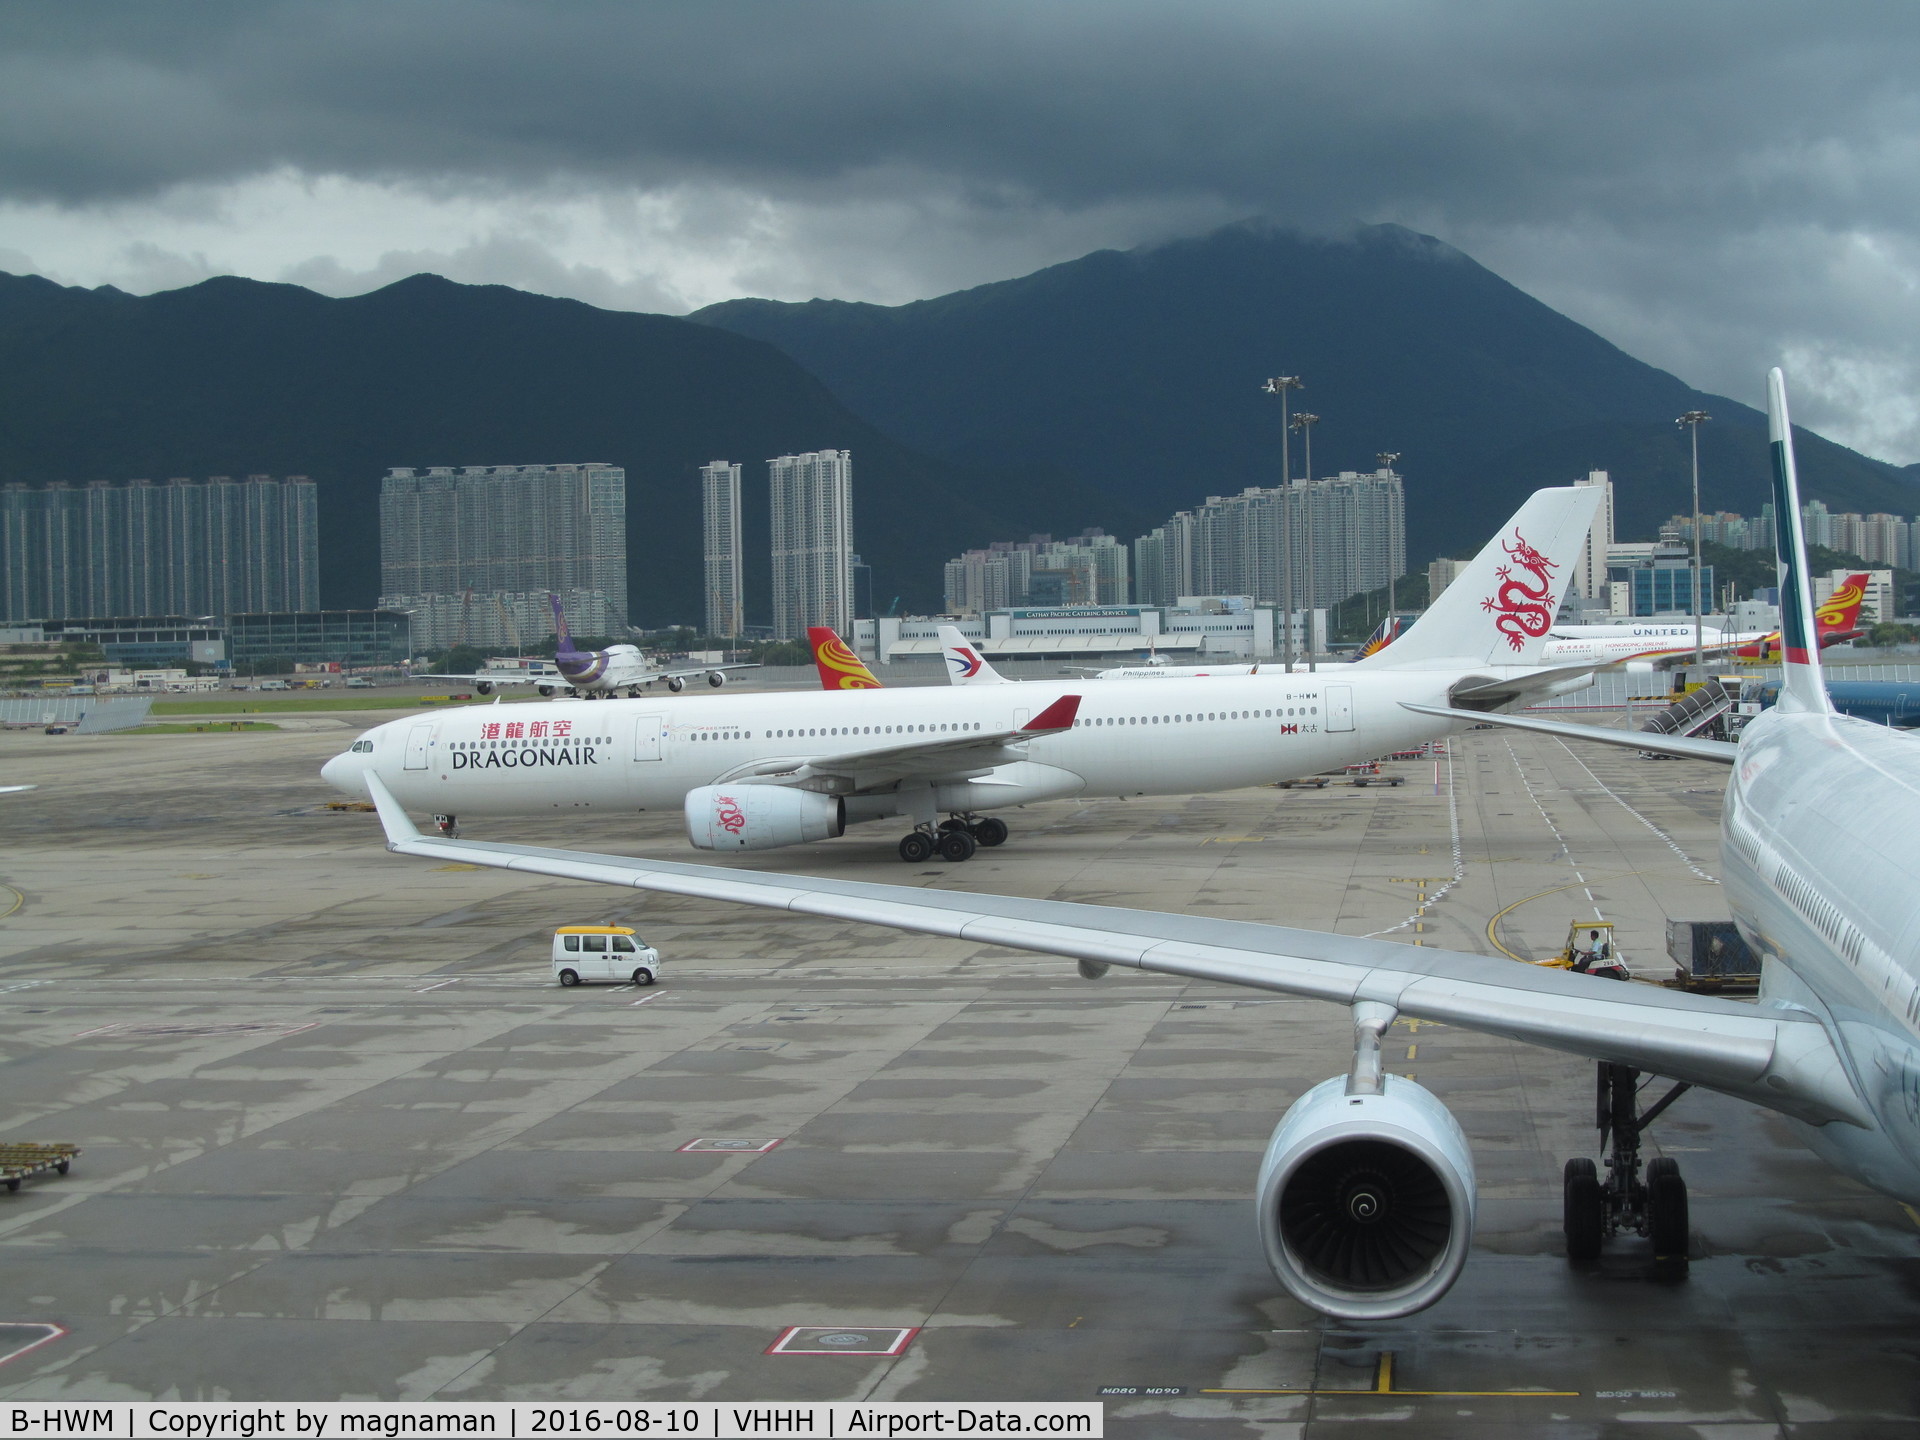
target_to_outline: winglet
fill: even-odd
[[[808,627],[807,631],[822,689],[829,690],[883,689],[881,683],[831,627]]]
[[[1021,733],[1030,736],[1058,733],[1073,728],[1082,697],[1078,695],[1061,696],[1021,728]]]
[[[367,791],[374,804],[386,836],[389,851],[399,851],[409,842],[419,841],[424,838],[377,775],[369,771],[363,776]]]
[[[1824,684],[1808,584],[1809,580],[1791,429],[1782,370],[1775,366],[1768,374],[1768,407],[1777,570],[1780,590],[1782,671],[1781,709],[1820,713],[1833,713]]]

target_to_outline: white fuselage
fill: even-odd
[[[1871,1131],[1840,1123],[1805,1128],[1810,1144],[1839,1168],[1908,1202],[1920,1202],[1920,903],[1920,836],[1911,823],[1920,810],[1920,740],[1865,720],[1774,709],[1753,720],[1743,733],[1723,813],[1723,872],[1733,917],[1764,960],[1761,1002],[1805,1009],[1828,1025],[1862,1099],[1879,1121]]]
[[[1457,723],[1406,711],[1398,702],[1443,703],[1458,671],[1349,673],[1109,684],[1038,682],[1018,685],[503,704],[397,720],[376,728],[325,768],[328,781],[362,794],[361,771],[373,769],[404,806],[463,817],[582,811],[622,813],[678,807],[691,790],[737,778],[772,761],[803,761],[983,733],[1017,730],[1062,695],[1083,696],[1073,729],[1018,743],[1026,759],[992,772],[996,803],[1011,805],[1075,794],[1116,796],[1215,791],[1300,776],[1411,747],[1457,728]]]
[[[1546,639],[1541,663],[1551,666],[1590,663],[1604,665],[1639,660],[1654,660],[1692,653],[1696,640],[1691,620],[1675,622],[1651,621],[1631,625],[1555,627]],[[1703,626],[1700,639],[1707,652],[1722,651],[1729,646],[1749,644],[1765,639],[1771,632],[1735,633],[1711,624]]]

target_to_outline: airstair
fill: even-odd
[[[1709,678],[1704,683],[1656,713],[1640,727],[1643,732],[1706,738],[1727,738],[1728,727],[1726,719],[1738,701],[1738,690],[1731,690],[1716,678]]]

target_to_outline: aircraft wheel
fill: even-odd
[[[1599,1257],[1604,1239],[1605,1219],[1605,1200],[1594,1162],[1585,1156],[1568,1160],[1563,1171],[1563,1227],[1567,1245],[1567,1258],[1574,1262],[1591,1262]]]
[[[577,986],[580,982],[580,976],[574,969],[563,969],[559,975],[560,984],[564,987]]]
[[[973,836],[979,845],[991,848],[1003,844],[1009,836],[1009,829],[1004,821],[996,817],[989,817],[978,822],[973,829]]]
[[[653,972],[641,966],[634,971],[632,977],[632,984],[637,987],[651,986],[655,979]]]
[[[941,858],[949,862],[956,863],[971,859],[976,852],[977,844],[974,837],[964,829],[945,831],[939,839],[937,848]]]
[[[1646,1170],[1648,1231],[1656,1259],[1685,1260],[1689,1244],[1689,1209],[1687,1191],[1676,1161],[1668,1157],[1659,1157],[1649,1162]]]
[[[903,837],[899,843],[898,849],[899,857],[903,862],[913,864],[923,863],[932,857],[935,846],[934,841],[926,833],[916,830]]]

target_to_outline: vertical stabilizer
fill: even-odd
[[[1011,683],[991,667],[977,648],[953,626],[941,625],[937,632],[943,648],[943,657],[948,668],[950,683],[954,685],[974,685]]]
[[[1355,664],[1376,669],[1414,669],[1459,666],[1540,664],[1545,641],[1583,549],[1603,495],[1599,488],[1582,486],[1538,490],[1411,626],[1388,646]]]
[[[550,592],[549,597],[555,624],[556,654],[576,653],[572,641],[562,602],[557,594]]]
[[[1833,713],[1823,680],[1811,601],[1797,477],[1783,373],[1777,366],[1768,373],[1768,410],[1777,569],[1781,615],[1782,686],[1778,704],[1781,709]]]
[[[883,688],[882,684],[831,627],[809,627],[807,632],[822,688],[829,691]]]

